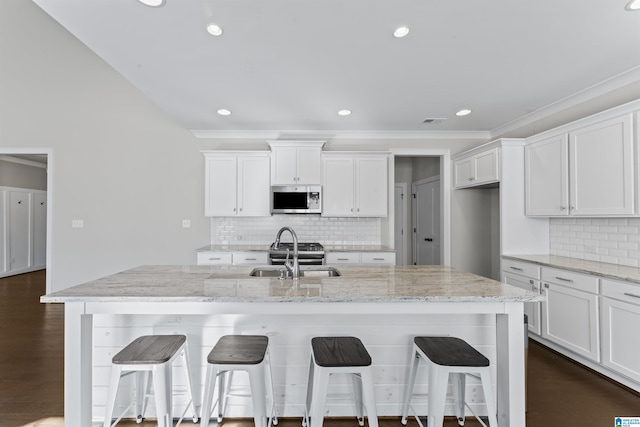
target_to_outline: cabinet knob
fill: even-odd
[[[566,207],[564,206],[560,206],[560,210],[562,211],[566,210]]]
[[[544,287],[548,289],[549,288],[549,284],[547,282],[546,284],[545,282]]]

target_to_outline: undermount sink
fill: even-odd
[[[337,277],[342,275],[340,271],[334,267],[322,266],[309,266],[300,268],[300,277]],[[250,276],[255,277],[280,277],[284,279],[292,278],[289,272],[283,267],[257,267],[250,272]]]

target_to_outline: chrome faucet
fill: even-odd
[[[278,249],[280,243],[281,235],[284,231],[289,231],[292,237],[293,241],[293,259],[291,262],[289,259],[289,253],[287,250],[287,258],[285,261],[285,267],[291,274],[293,279],[299,279],[300,271],[298,257],[298,241],[297,236],[295,232],[291,227],[285,226],[280,229],[277,234],[276,239],[274,243],[274,249]]]

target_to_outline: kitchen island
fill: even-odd
[[[416,335],[457,335],[467,340],[491,359],[495,373],[499,426],[525,426],[523,302],[541,301],[540,295],[482,277],[441,266],[411,266],[339,267],[340,277],[303,277],[296,281],[250,277],[251,267],[171,266],[142,266],[44,296],[42,303],[65,303],[65,426],[84,427],[101,421],[102,390],[95,383],[108,376],[109,356],[136,335],[147,333],[185,333],[188,337],[195,384],[200,386],[205,356],[218,337],[226,333],[261,333],[270,336],[279,416],[301,416],[306,382],[310,337],[322,334],[359,336],[372,354],[376,386],[376,397],[380,415],[399,415],[412,339]],[[335,406],[328,415],[349,414],[350,407]],[[468,400],[478,402],[474,384],[469,380]],[[251,416],[246,407],[237,407],[235,416]]]

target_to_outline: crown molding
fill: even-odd
[[[190,130],[195,137],[199,139],[265,139],[270,140],[286,138],[294,138],[335,139],[414,139],[437,140],[486,140],[490,139],[491,133],[488,131],[404,131],[382,130],[378,131],[358,130],[331,130],[327,131],[317,130],[306,130],[302,131],[298,130],[277,131],[267,130]]]

